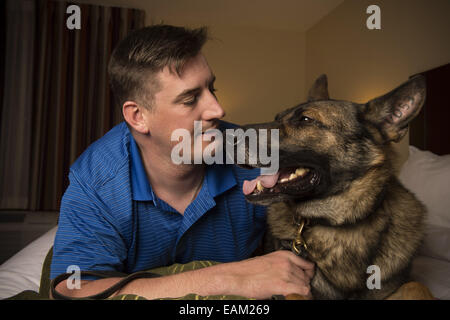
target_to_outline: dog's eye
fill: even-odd
[[[305,122],[312,122],[313,120],[313,119],[306,116],[301,116],[300,121]]]

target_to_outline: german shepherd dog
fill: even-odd
[[[251,203],[268,206],[267,220],[268,228],[265,241],[265,252],[288,248],[316,264],[315,275],[311,281],[311,292],[314,299],[384,299],[408,281],[411,262],[423,238],[426,209],[396,178],[393,166],[393,150],[390,142],[398,142],[407,132],[409,123],[419,112],[425,100],[426,90],[425,79],[420,76],[411,79],[389,93],[363,104],[329,99],[326,74],[317,79],[309,92],[308,101],[277,114],[273,122],[243,126],[242,129],[279,129],[279,171],[275,174],[244,182],[244,194]],[[378,288],[369,288],[368,282],[370,266],[379,268],[380,284]],[[264,167],[258,159],[256,164],[248,163],[250,148],[246,148],[246,162],[243,167]]]

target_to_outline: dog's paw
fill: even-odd
[[[389,300],[435,300],[435,298],[427,287],[420,283],[415,281],[413,282],[408,282],[403,285],[395,292],[386,299]]]

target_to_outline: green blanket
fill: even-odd
[[[53,252],[53,248],[51,248],[44,261],[41,276],[39,292],[28,290],[22,292],[12,297],[5,299],[8,300],[49,300],[50,282],[50,268]],[[207,261],[194,261],[186,264],[176,264],[169,266],[156,268],[147,271],[164,276],[203,268],[211,266],[219,262]],[[176,298],[164,298],[163,300],[236,300],[249,299],[241,296],[220,295],[208,296],[201,296],[194,293],[182,297]],[[146,300],[143,297],[129,294],[124,294],[109,298],[111,300]]]

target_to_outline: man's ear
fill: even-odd
[[[308,96],[308,102],[322,100],[329,100],[328,85],[327,78],[326,74],[322,74],[317,78],[309,91]]]
[[[125,121],[130,125],[133,129],[142,134],[149,134],[149,129],[145,120],[144,107],[140,105],[133,101],[126,101],[123,105],[122,110]]]
[[[419,113],[424,103],[426,95],[426,82],[425,77],[420,75],[412,78],[387,94],[367,102],[365,106],[366,108],[365,118],[377,126],[384,137],[385,142],[397,142],[407,133],[408,125]]]

